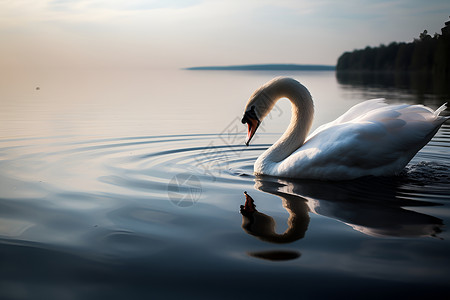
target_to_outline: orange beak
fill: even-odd
[[[247,138],[245,142],[246,146],[248,146],[256,131],[260,124],[260,122],[254,110],[254,106],[252,106],[252,107],[249,111],[245,112],[242,122],[243,124],[247,123],[248,127]]]
[[[259,125],[259,121],[254,119],[249,119],[247,122],[248,127],[247,138],[245,142],[246,146],[248,146],[251,140],[256,132],[257,129]]]

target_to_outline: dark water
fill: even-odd
[[[38,74],[14,77],[2,87],[0,161],[0,299],[238,298],[275,298],[288,297],[298,299],[375,298],[444,298],[450,290],[450,235],[447,228],[450,223],[450,124],[444,125],[433,140],[415,157],[400,176],[392,178],[369,178],[347,182],[297,181],[266,177],[256,178],[252,175],[253,163],[260,153],[276,140],[289,120],[289,104],[281,103],[262,127],[252,146],[244,147],[245,127],[238,121],[246,99],[256,87],[277,74],[264,73],[196,72],[149,73],[129,72],[66,74],[67,78],[53,74]],[[418,102],[417,92],[405,89],[356,86],[337,83],[333,72],[300,72],[290,74],[309,87],[315,100],[317,114],[314,126],[333,119],[354,104],[368,98],[384,96],[394,101]],[[420,96],[421,101],[434,108],[446,101],[439,93]],[[251,214],[239,212],[245,201],[244,190],[254,201],[257,210]]]

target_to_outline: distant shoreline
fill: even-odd
[[[213,70],[224,71],[222,70],[231,71],[333,71],[337,68],[335,66],[327,65],[314,65],[292,64],[255,64],[251,65],[242,65],[220,66],[204,66],[184,68],[184,70]]]

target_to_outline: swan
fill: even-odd
[[[388,104],[382,99],[367,100],[352,107],[337,119],[318,128],[308,136],[313,121],[314,107],[312,98],[307,88],[293,78],[279,77],[266,83],[254,92],[245,106],[242,123],[249,125],[245,144],[248,146],[257,129],[279,99],[288,98],[292,104],[292,114],[290,124],[280,139],[259,156],[254,165],[254,175],[269,175],[278,177],[329,180],[348,180],[366,176],[390,176],[397,175],[423,146],[425,146],[449,117],[438,116],[446,107],[446,103],[435,111],[422,105]]]

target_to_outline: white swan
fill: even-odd
[[[336,120],[321,126],[307,137],[313,118],[314,108],[310,93],[304,86],[294,79],[281,77],[273,79],[254,92],[246,105],[242,122],[248,124],[248,133],[246,144],[248,145],[262,120],[267,116],[279,98],[288,98],[292,104],[292,115],[290,125],[280,139],[256,159],[254,166],[255,175],[267,175],[291,178],[306,178],[328,180],[346,180],[366,176],[391,176],[399,173],[422,147],[428,143],[448,117],[438,116],[446,108],[445,104],[435,111],[421,105],[388,105],[381,99],[368,100],[354,106]]]

